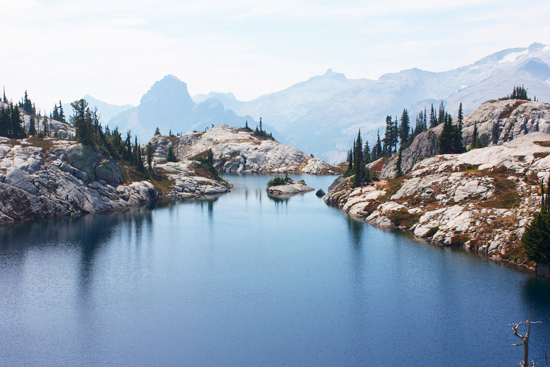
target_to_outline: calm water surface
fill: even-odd
[[[522,348],[510,346],[517,341],[508,324],[526,319],[528,312],[543,324],[532,326],[531,356],[543,364],[544,347],[550,349],[550,283],[513,268],[489,262],[466,252],[430,246],[401,233],[382,230],[345,216],[341,211],[326,206],[313,192],[283,200],[271,200],[264,191],[268,176],[234,176],[226,176],[235,186],[231,193],[210,201],[184,201],[163,203],[114,213],[39,221],[0,228],[0,366],[514,366],[522,358]],[[326,190],[334,178],[305,176],[307,184]]]

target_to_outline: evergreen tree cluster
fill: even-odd
[[[195,158],[199,163],[196,165],[203,168],[209,172],[215,177],[213,178],[217,180],[220,178],[218,169],[214,166],[213,152],[211,148],[206,151],[206,156],[204,157],[200,156]]]
[[[458,117],[457,124],[453,125],[452,122],[452,116],[443,110],[443,129],[439,138],[439,147],[438,154],[450,154],[454,153],[459,154],[465,151],[463,144],[462,124],[463,120],[462,103],[460,103],[458,113]],[[439,116],[442,116],[441,112]]]
[[[538,263],[550,263],[550,184],[545,187],[543,182],[541,184],[541,189],[542,199],[540,211],[534,215],[533,221],[527,226],[521,240],[528,258]]]
[[[24,111],[28,114],[32,115],[36,114],[36,107],[34,103],[32,103],[32,102],[28,96],[27,90],[25,90],[25,92],[24,96],[19,103],[19,108]],[[5,98],[5,93],[4,96]]]
[[[62,103],[63,102],[59,101],[59,108],[56,103],[51,114],[50,113],[50,118],[57,121],[66,122],[65,116],[63,108]]]
[[[76,127],[76,137],[79,142],[83,144],[107,151],[113,157],[127,161],[131,165],[135,167],[138,172],[143,173],[148,177],[151,171],[146,169],[143,159],[143,152],[138,142],[137,136],[134,137],[134,143],[132,143],[132,138],[131,131],[128,131],[124,140],[118,127],[111,131],[109,127],[103,128],[100,122],[100,117],[96,109],[92,110],[84,99],[71,103],[73,114],[70,118],[70,122]]]
[[[264,130],[263,129],[262,123],[262,119],[260,116],[259,124],[259,128],[258,125],[254,131],[254,135],[260,137],[272,140],[276,141],[275,140],[273,137],[272,133],[268,133]],[[249,128],[248,127],[248,124],[246,120],[246,124],[245,129]]]
[[[0,109],[0,136],[11,138],[24,138],[27,136],[24,128],[24,124],[20,114],[20,109],[19,105],[15,105],[9,101],[7,107],[2,106]]]
[[[370,171],[366,166],[368,158],[366,160],[365,152],[368,156],[369,152],[368,142],[363,146],[360,130],[357,137],[354,141],[352,149],[348,153],[348,167],[342,176],[347,177],[352,176],[351,183],[352,187],[356,187],[360,186],[364,183],[371,182]]]
[[[522,85],[520,86],[517,86],[513,88],[513,90],[512,94],[508,95],[505,97],[498,99],[501,100],[506,100],[513,99],[526,100],[531,101],[527,94],[527,89]]]

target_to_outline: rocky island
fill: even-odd
[[[284,178],[276,177],[268,182],[268,186],[266,190],[269,195],[276,196],[289,196],[294,195],[300,193],[309,192],[314,190],[314,188],[307,186],[304,180],[300,180],[295,182],[288,177]]]

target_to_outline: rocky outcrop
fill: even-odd
[[[121,168],[113,159],[102,152],[91,148],[61,140],[45,139],[40,146],[35,146],[26,140],[13,141],[0,137],[0,223],[5,223],[22,220],[29,220],[55,216],[70,215],[113,210],[151,201],[158,198],[158,194],[154,186],[149,182],[135,182],[128,185],[122,185],[123,178]]]
[[[471,144],[475,124],[479,133],[479,137],[485,146],[501,145],[524,135],[539,132],[550,133],[550,104],[541,102],[535,102],[520,100],[505,100],[501,101],[489,101],[484,103],[475,111],[465,117],[463,124],[463,140],[465,147]],[[420,134],[416,137],[411,146],[404,150],[402,154],[402,172],[408,172],[419,162],[436,154],[438,150],[438,140],[443,127],[440,125]],[[381,172],[381,178],[391,178],[395,176],[396,170],[397,155],[395,155],[386,162]]]
[[[170,137],[158,135],[153,138],[151,142],[155,150],[155,160],[159,162],[163,161],[171,145],[178,159],[182,161],[204,154],[208,149],[212,149],[214,157],[214,165],[223,173],[283,173],[334,174],[341,173],[339,168],[328,164],[320,159],[312,157],[296,148],[285,145],[272,140],[257,136],[252,131],[221,125],[204,132],[195,132],[176,137]]]
[[[187,197],[207,195],[217,195],[229,192],[231,185],[222,180],[217,180],[196,175],[193,168],[193,162],[188,160],[181,162],[167,162],[158,164],[157,169],[162,170],[171,182],[171,190],[167,196],[170,197]]]
[[[305,192],[313,191],[315,189],[306,185],[304,179],[296,182],[291,182],[279,185],[270,186],[266,189],[269,195],[276,196],[281,196],[292,195]]]
[[[540,205],[539,181],[550,177],[550,134],[535,132],[505,143],[460,154],[441,155],[426,159],[419,163],[404,177],[390,182],[382,181],[370,186],[351,188],[348,179],[341,179],[329,192],[324,199],[327,204],[335,206],[352,215],[365,218],[371,224],[383,227],[393,227],[410,230],[416,236],[449,246],[463,246],[493,257],[518,262],[525,260],[520,240],[525,228]]]

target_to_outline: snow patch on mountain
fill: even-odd
[[[499,63],[512,62],[516,61],[519,57],[523,55],[526,55],[530,52],[527,50],[520,52],[514,52],[507,55],[501,60],[500,59]]]

